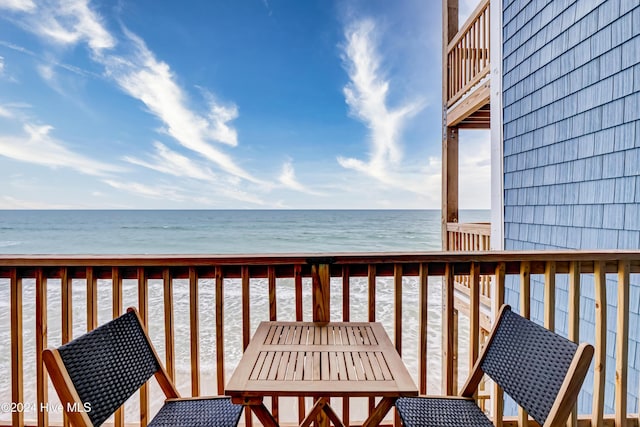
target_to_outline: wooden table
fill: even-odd
[[[406,368],[384,329],[380,323],[361,323],[261,322],[229,382],[225,392],[236,403],[248,406],[265,426],[278,426],[277,422],[263,403],[263,396],[313,396],[319,398],[301,425],[306,427],[323,411],[336,426],[342,426],[341,422],[329,405],[329,397],[383,397],[363,426],[374,426],[379,424],[400,396],[416,396],[418,391]]]

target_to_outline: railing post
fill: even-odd
[[[629,261],[619,261],[618,266],[618,292],[617,311],[616,364],[615,385],[616,389],[615,402],[615,423],[616,427],[626,427],[627,423],[627,399],[628,367],[629,314],[630,274],[630,265]]]
[[[44,409],[44,405],[48,403],[48,376],[42,358],[42,352],[47,346],[47,281],[44,275],[42,267],[36,269],[35,285],[36,287],[36,351],[36,373],[37,421],[39,426],[48,426],[48,412]]]
[[[458,0],[443,0],[442,5],[443,22],[442,71],[442,151],[443,155],[442,162],[442,250],[452,250],[448,247],[447,222],[458,222],[458,129],[447,127],[447,101],[449,97],[449,78],[451,71],[448,65],[448,44],[455,36],[458,30]]]
[[[454,388],[454,292],[454,273],[453,264],[447,262],[446,267],[442,293],[443,295],[442,318],[443,352],[443,373],[442,378],[443,382],[442,391],[444,395],[452,395]]]
[[[331,260],[317,260],[312,263],[312,289],[313,319],[314,322],[330,322],[330,264]],[[328,418],[322,410],[317,419],[317,425],[320,427],[329,427],[329,422]]]
[[[23,307],[22,288],[22,278],[18,276],[16,268],[10,269],[11,317],[11,374],[12,402],[19,403],[24,403],[23,376],[23,320],[22,311]],[[16,411],[12,413],[12,425],[17,426],[24,426],[24,413],[21,411]]]
[[[595,338],[594,370],[593,393],[592,426],[599,426],[603,424],[604,406],[604,398],[606,359],[607,324],[606,311],[607,306],[606,293],[606,273],[605,269],[606,265],[603,261],[595,261],[594,266],[595,290]]]
[[[323,263],[316,263],[312,264],[312,292],[313,314],[313,322],[330,322],[330,265],[326,261]]]

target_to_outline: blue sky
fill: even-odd
[[[441,2],[433,0],[232,0],[153,1],[149,0],[91,1],[86,0],[0,0],[0,209],[29,208],[119,209],[124,208],[180,209],[277,208],[440,208]],[[489,208],[489,148],[486,132],[466,132],[460,137],[461,208]],[[476,1],[461,1],[461,15],[469,14]]]

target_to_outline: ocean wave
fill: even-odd
[[[118,228],[125,230],[193,230],[197,228],[193,226],[177,225],[123,225]]]
[[[23,243],[24,242],[16,241],[0,241],[0,247],[8,247],[17,246]]]

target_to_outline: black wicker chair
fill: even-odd
[[[164,405],[148,426],[182,426],[203,427],[207,426],[236,427],[244,407],[232,404],[229,397],[197,398],[181,399],[177,390],[161,364],[135,309],[129,308],[127,313],[56,349],[44,350],[43,359],[72,426],[99,426],[112,414],[152,376],[155,376],[167,399]]]
[[[593,345],[583,343],[578,345],[512,312],[508,305],[504,305],[485,346],[459,396],[453,397],[432,397],[398,398],[396,406],[405,427],[446,427],[453,426],[493,427],[492,423],[475,403],[473,397],[482,378],[485,373],[497,383],[542,427],[558,427],[564,425],[576,400],[594,353]]]

